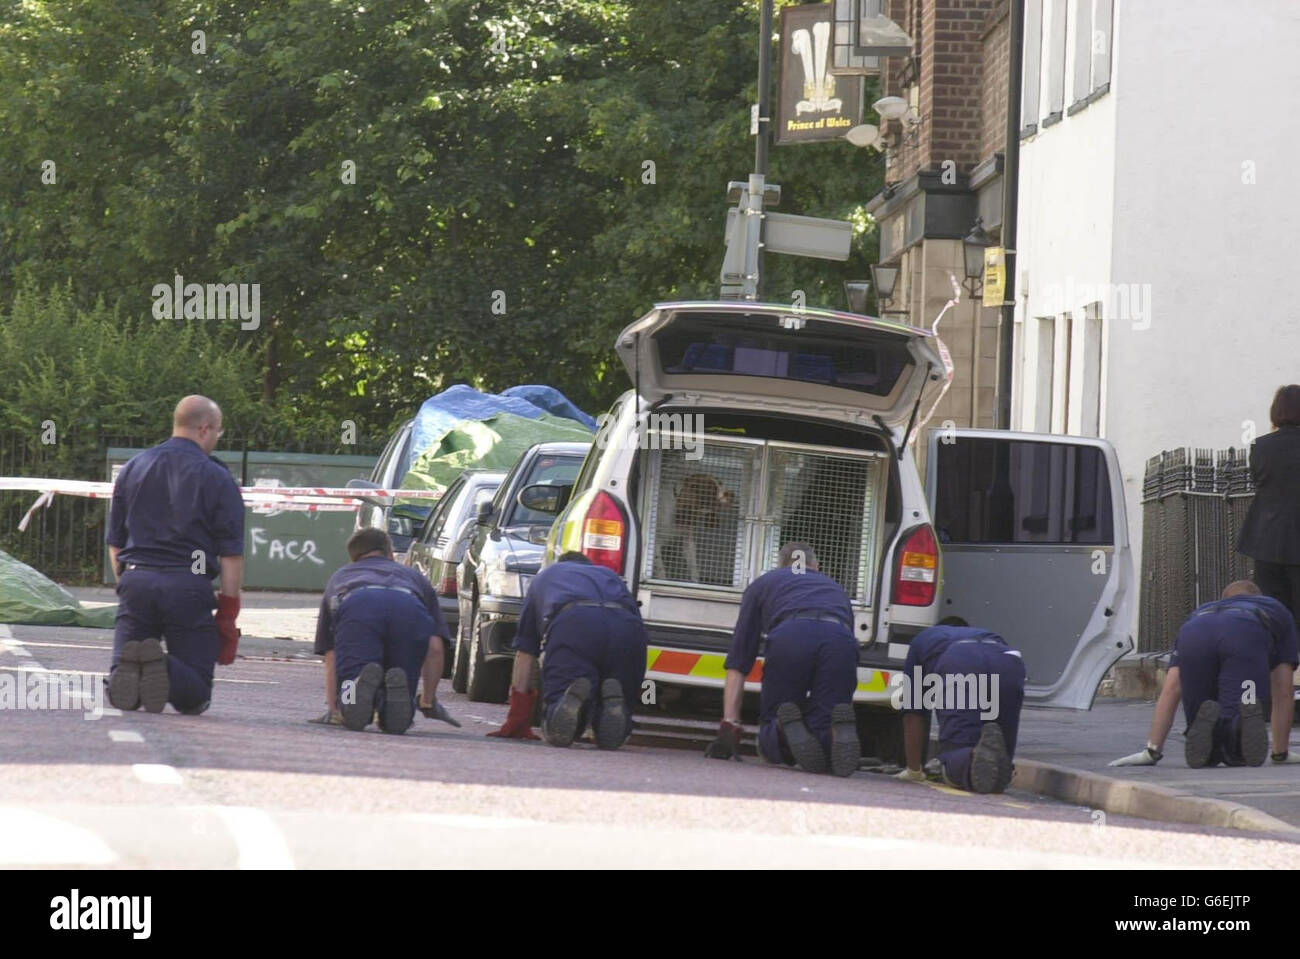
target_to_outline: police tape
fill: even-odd
[[[329,512],[334,511],[355,511],[366,505],[373,505],[376,498],[385,497],[400,500],[441,499],[442,490],[363,489],[348,487],[300,487],[254,486],[239,488],[246,507],[258,512],[283,511]],[[111,499],[113,488],[112,482],[83,481],[63,479],[20,477],[0,477],[0,491],[27,491],[41,494],[18,523],[18,531],[25,531],[36,510],[49,506],[55,495],[69,495],[95,499]]]

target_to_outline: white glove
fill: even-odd
[[[1300,754],[1288,752],[1284,758],[1279,760],[1275,758],[1271,760],[1273,764],[1300,764]]]
[[[921,770],[913,770],[909,768],[905,768],[900,772],[895,774],[894,778],[906,782],[922,782],[926,781],[926,774]]]
[[[1140,751],[1110,762],[1108,765],[1112,767],[1127,766],[1154,766],[1161,757],[1153,753],[1150,747],[1145,747]]]

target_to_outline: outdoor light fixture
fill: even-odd
[[[914,145],[918,142],[920,129],[923,119],[912,105],[902,97],[896,96],[888,96],[875,101],[872,106],[874,111],[881,117],[883,122],[898,121],[903,127],[903,135],[909,143]]]
[[[878,150],[883,150],[883,141],[878,127],[870,124],[859,124],[849,129],[844,135],[846,140],[856,147],[865,148],[873,147]]]
[[[899,268],[895,266],[886,266],[879,264],[871,264],[872,282],[876,289],[879,300],[884,301],[892,301],[899,272]]]
[[[861,314],[866,314],[867,310],[868,295],[871,283],[866,280],[845,280],[843,284],[850,312]]]
[[[977,296],[977,291],[982,285],[984,266],[984,250],[992,244],[992,239],[982,226],[982,218],[977,217],[973,228],[963,241],[965,284],[972,297]]]
[[[888,96],[875,101],[872,106],[873,110],[885,120],[901,120],[908,112],[910,106],[904,98],[896,96]]]

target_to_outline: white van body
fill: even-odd
[[[854,608],[859,654],[857,704],[888,707],[912,637],[949,614],[998,632],[1023,653],[1029,678],[1027,702],[1088,709],[1104,672],[1134,644],[1126,629],[1135,595],[1120,470],[1112,447],[1096,438],[948,429],[930,430],[925,483],[913,457],[915,425],[942,395],[946,374],[941,343],[928,331],[880,319],[826,310],[732,301],[661,303],[621,333],[615,344],[634,386],[610,408],[549,539],[547,561],[572,548],[621,573],[638,601],[651,638],[647,678],[669,687],[722,687],[726,654],[745,586],[775,564],[782,543],[807,540],[818,554],[821,569],[845,586]],[[761,660],[746,681],[754,693],[761,682]]]

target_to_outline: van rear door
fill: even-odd
[[[653,407],[671,395],[673,406],[733,407],[740,398],[746,408],[799,413],[876,428],[882,422],[900,438],[919,400],[924,414],[942,391],[946,372],[931,332],[891,321],[837,311],[738,301],[662,303],[620,333],[615,346],[641,396]]]
[[[1135,647],[1130,632],[1134,618],[1135,580],[1119,464],[1113,447],[1103,439],[987,430],[931,429],[927,460],[927,492],[943,558],[942,616],[958,615],[974,626],[996,631],[1023,654],[1028,676],[1025,700],[1042,706],[1089,709],[1100,681],[1113,662]]]

